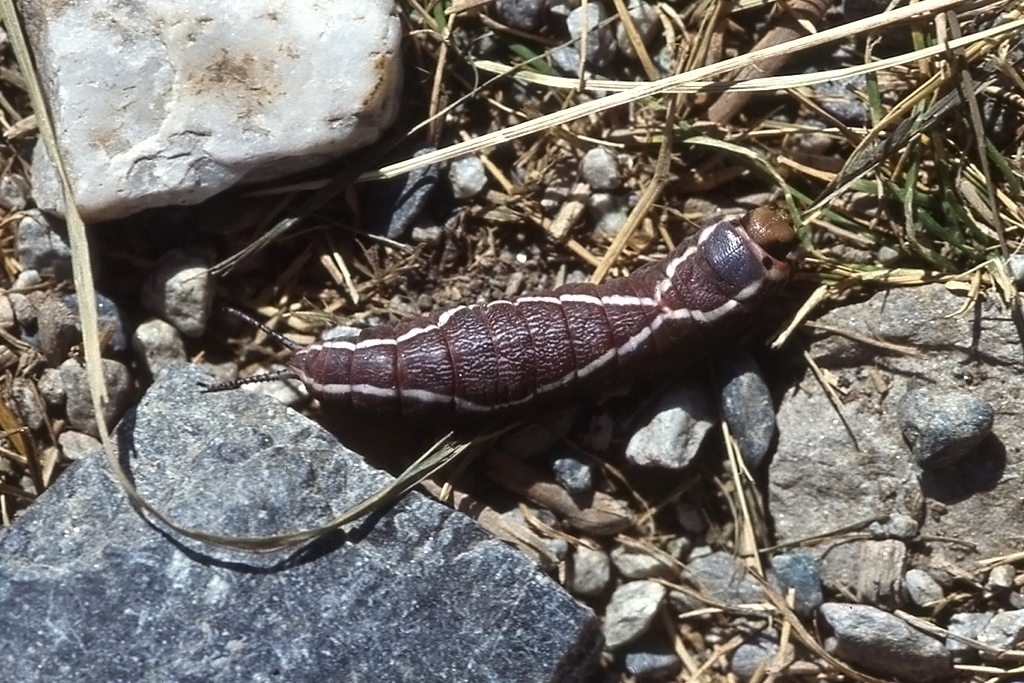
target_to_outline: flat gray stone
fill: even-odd
[[[696,455],[706,435],[717,420],[716,410],[706,391],[697,383],[692,382],[673,388],[661,397],[648,417],[648,421],[639,427],[630,438],[625,451],[625,456],[631,463],[642,466],[656,466],[668,469],[681,469],[690,463]]]
[[[916,349],[920,355],[890,353],[842,335],[818,332],[809,352],[823,368],[837,377],[845,392],[840,416],[810,372],[782,401],[778,413],[779,436],[777,450],[769,469],[769,505],[779,544],[826,534],[886,515],[920,521],[920,536],[947,537],[955,542],[929,543],[930,570],[974,571],[976,560],[1024,551],[1024,508],[1008,502],[1019,499],[1019,483],[1024,477],[1024,415],[1018,407],[1024,391],[1024,356],[1010,315],[993,296],[979,303],[978,314],[956,315],[964,300],[938,284],[881,292],[863,303],[834,310],[819,320],[826,325]],[[938,470],[922,470],[901,434],[897,406],[912,384],[945,392],[963,391],[993,406],[992,434],[976,445],[964,459]],[[822,543],[810,549],[816,556],[834,556],[844,542],[839,539]],[[823,567],[823,579],[830,584],[828,562]]]
[[[950,654],[939,641],[912,628],[905,622],[889,613],[867,605],[824,603],[820,609],[821,615],[833,630],[835,638],[827,644],[836,656],[876,673],[922,683],[947,679],[953,675]]]
[[[268,0],[228,0],[214,4],[152,0],[114,4],[98,0],[63,3],[26,0],[19,3],[81,212],[87,221],[111,219],[156,206],[194,204],[238,183],[267,180],[317,165],[374,141],[394,118],[401,79],[399,52],[401,28],[392,0],[310,4],[293,13]],[[40,208],[59,212],[62,205],[55,174],[41,144],[33,157],[33,195]]]
[[[654,581],[641,580],[624,583],[614,591],[607,605],[603,629],[608,649],[616,649],[639,638],[652,624],[667,593],[667,587]]]
[[[104,459],[94,454],[73,465],[15,524],[0,535],[0,607],[9,625],[0,631],[0,668],[11,681],[316,681],[344,679],[354,681],[582,681],[599,652],[600,634],[593,612],[577,603],[523,555],[488,536],[470,518],[413,493],[383,512],[311,547],[283,553],[257,554],[211,547],[182,538],[140,518],[111,479]],[[190,365],[170,365],[117,430],[118,446],[142,495],[185,525],[223,534],[253,535],[285,532],[320,524],[391,480],[342,447],[319,426],[271,400],[244,392],[201,393],[199,382],[210,379]]]

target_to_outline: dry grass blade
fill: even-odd
[[[543,131],[588,116],[663,93],[667,90],[682,84],[709,78],[733,71],[781,54],[795,54],[848,37],[865,33],[915,18],[925,17],[965,3],[961,0],[925,0],[919,3],[870,17],[763,50],[755,54],[742,55],[654,82],[641,85],[627,92],[618,93],[528,121],[399,163],[386,166],[375,172],[364,174],[359,180],[371,180],[395,177],[416,169],[445,161]]]

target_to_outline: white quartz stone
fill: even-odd
[[[142,0],[126,3],[86,0],[63,3],[21,0],[20,4],[80,209],[87,220],[111,219],[154,206],[197,203],[237,183],[265,180],[319,164],[374,141],[394,119],[401,80],[400,23],[392,1],[283,3],[267,0],[224,0],[214,3],[185,0]],[[61,204],[54,172],[40,143],[33,158],[34,196],[41,209],[58,210]]]

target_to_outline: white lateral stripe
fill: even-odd
[[[657,303],[654,298],[648,297],[640,297],[625,295],[610,295],[602,297],[599,302],[607,306],[621,306],[644,307],[653,307]]]
[[[562,303],[558,297],[544,296],[525,296],[517,298],[513,302],[514,304],[538,302],[558,304]]]
[[[454,308],[446,310],[439,315],[437,325],[442,326],[446,324],[451,318],[454,314],[460,311],[467,309],[469,307],[461,305]]]
[[[425,333],[439,329],[439,325],[429,324],[423,327],[411,329],[396,338],[395,342],[402,342],[407,341]]]
[[[580,378],[584,378],[593,372],[609,362],[618,355],[618,350],[616,348],[612,348],[577,371],[576,375]]]
[[[561,303],[585,303],[593,305],[602,305],[602,300],[599,298],[592,295],[584,294],[561,294],[558,298]]]

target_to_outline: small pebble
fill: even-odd
[[[911,569],[904,575],[904,583],[908,596],[912,603],[920,607],[926,607],[943,599],[943,589],[931,575],[921,569]]]
[[[580,544],[576,549],[566,579],[566,586],[569,591],[578,596],[587,597],[598,597],[606,591],[611,577],[611,564],[608,555],[602,551],[593,549]]]
[[[28,203],[28,197],[30,190],[29,183],[22,176],[10,173],[5,173],[0,178],[0,207],[12,212],[24,210]]]
[[[405,176],[368,184],[362,200],[367,220],[366,232],[386,235],[389,239],[399,240],[405,238],[418,218],[422,214],[441,178],[442,167],[439,163],[413,170]],[[417,157],[435,151],[435,147],[425,147],[416,151],[412,156]]]
[[[11,332],[15,327],[17,323],[14,312],[13,306],[9,297],[6,293],[0,293],[0,328]]]
[[[148,311],[171,324],[186,337],[196,338],[202,335],[205,330],[212,306],[214,293],[213,280],[208,269],[209,264],[201,256],[177,249],[164,253],[158,261],[154,270],[143,286],[142,303]]]
[[[671,652],[641,652],[627,652],[624,663],[626,671],[636,683],[658,683],[674,679],[681,670],[682,663],[677,655]]]
[[[770,449],[776,430],[776,416],[771,394],[756,362],[747,351],[735,350],[720,356],[716,362],[716,374],[719,384],[719,403],[723,416],[736,440],[744,460],[752,472],[760,469]]]
[[[649,46],[651,42],[660,32],[661,26],[657,11],[654,7],[643,0],[630,0],[627,11],[642,42],[645,46]],[[616,27],[616,43],[620,52],[630,59],[634,59],[638,56],[622,22],[617,22]]]
[[[587,199],[588,212],[594,226],[593,231],[594,236],[600,239],[609,240],[613,239],[625,224],[628,217],[629,211],[626,199],[620,196],[602,192],[595,192]]]
[[[421,244],[427,246],[433,246],[440,243],[443,236],[444,230],[442,226],[437,225],[417,226],[413,228],[410,237],[411,244]]]
[[[887,266],[894,266],[902,257],[902,253],[894,248],[887,246],[883,246],[878,249],[877,256],[878,259],[881,264]]]
[[[616,155],[609,148],[599,146],[591,149],[585,154],[581,163],[581,174],[584,181],[595,191],[610,191],[618,189],[622,183],[621,173]]]
[[[614,650],[640,637],[651,626],[668,591],[664,585],[651,581],[632,581],[621,585],[614,591],[606,607],[603,629],[605,640],[605,647],[610,650]]]
[[[584,7],[582,6],[571,11],[566,19],[566,26],[573,42],[568,46],[578,53],[585,24],[587,28],[586,45],[586,63],[591,66],[600,68],[608,64],[616,55],[617,50],[615,40],[614,30],[608,23],[604,23],[607,17],[607,13],[603,5],[597,2],[590,2]]]
[[[1006,271],[1010,278],[1014,281],[1018,288],[1024,287],[1024,253],[1016,253],[1007,257],[1005,264]]]
[[[732,671],[740,680],[745,682],[751,680],[761,665],[773,659],[778,654],[778,635],[770,630],[759,634],[750,642],[743,643],[733,652],[730,662]]]
[[[102,446],[99,440],[89,435],[77,431],[69,430],[61,433],[58,437],[58,444],[64,456],[67,460],[76,461],[101,449]]]
[[[533,31],[540,26],[547,0],[495,0],[494,10],[498,19],[509,27],[526,31]]]
[[[633,464],[643,466],[656,466],[676,470],[681,469],[691,462],[696,455],[705,437],[717,420],[717,412],[705,391],[696,384],[690,383],[676,388],[662,396],[648,422],[641,426],[631,437],[625,451],[626,458]]]
[[[687,536],[677,536],[667,541],[664,549],[665,553],[674,559],[683,562],[690,553],[693,547],[692,541]]]
[[[916,520],[908,515],[900,513],[893,513],[883,522],[876,521],[871,523],[867,529],[874,539],[899,539],[910,540],[918,535],[920,527]]]
[[[1000,650],[1006,650],[1015,649],[1024,639],[1024,610],[1012,610],[996,614],[978,633],[976,640],[981,643]],[[981,655],[984,660],[995,661],[996,657],[983,651]]]
[[[163,368],[175,361],[186,361],[187,357],[182,339],[177,330],[171,324],[159,319],[152,319],[139,325],[132,336],[132,347],[147,369],[152,377],[156,377]]]
[[[12,401],[25,426],[32,430],[39,430],[45,425],[46,421],[45,409],[31,380],[25,377],[16,377],[11,381],[10,392]]]
[[[868,120],[868,108],[861,99],[857,97],[856,92],[866,92],[867,81],[864,75],[843,77],[811,85],[812,97],[823,109],[841,122],[847,125],[857,126],[864,125]]]
[[[1008,598],[1008,602],[1013,609],[1024,609],[1024,594],[1015,590],[1014,592],[1011,592]]]
[[[969,613],[965,612],[951,615],[949,622],[946,628],[950,634],[973,640],[978,640],[978,634],[986,627],[993,617],[992,613]],[[977,649],[948,635],[945,644],[947,650],[952,654],[954,661],[958,663],[975,659],[978,654]]]
[[[467,200],[479,194],[487,184],[487,174],[483,163],[478,157],[471,155],[453,160],[449,168],[448,175],[453,195],[458,200]]]
[[[72,280],[71,252],[66,240],[55,228],[55,222],[39,211],[30,211],[19,222],[17,232],[17,259],[22,268],[35,270],[45,276],[52,277],[59,281],[68,281]]]
[[[592,470],[590,466],[576,458],[570,456],[556,459],[552,465],[552,469],[557,482],[570,493],[576,495],[581,495],[591,492],[593,488]]]
[[[763,602],[764,596],[761,587],[749,574],[741,562],[726,552],[718,551],[702,556],[696,557],[697,549],[691,555],[685,574],[689,579],[697,584],[707,596],[719,602],[731,605],[758,603]]]
[[[689,502],[682,501],[675,504],[675,510],[676,518],[682,529],[686,532],[695,535],[703,534],[707,529],[707,522],[704,515],[699,507]]]
[[[31,291],[27,296],[37,314],[36,337],[40,350],[51,367],[57,367],[67,358],[71,348],[80,341],[79,318],[76,311],[69,307],[62,296],[53,289]]]
[[[27,329],[34,329],[36,325],[38,317],[38,313],[25,293],[11,292],[8,296],[17,324],[21,327],[23,332]]]
[[[1011,565],[999,565],[990,571],[986,585],[986,588],[993,591],[1006,591],[1013,587],[1016,574],[1016,569]]]
[[[19,273],[12,284],[12,289],[18,290],[21,289],[29,289],[41,284],[43,279],[39,272],[34,269],[27,269]]]
[[[887,612],[868,605],[825,603],[818,610],[835,635],[826,641],[826,648],[831,654],[874,673],[922,683],[945,680],[953,675],[950,654],[940,641],[913,628],[901,619]]]
[[[948,466],[966,457],[991,431],[994,418],[994,409],[989,402],[967,393],[939,391],[928,388],[919,388],[908,391],[898,403],[898,418],[904,438],[913,451],[917,463],[923,468],[928,469]]]
[[[808,553],[800,552],[793,552],[772,557],[771,565],[774,572],[773,583],[783,597],[791,587],[794,591],[794,612],[801,617],[808,617],[823,603],[820,568],[814,557]]]
[[[611,561],[620,575],[626,579],[663,578],[673,580],[678,576],[678,569],[668,562],[644,551],[636,548],[621,545],[614,548],[611,552]]]
[[[87,375],[84,365],[76,359],[68,359],[60,365],[61,380],[66,394],[66,411],[69,422],[74,429],[96,437],[100,434],[93,412],[93,405],[89,391]],[[128,407],[131,397],[131,377],[127,368],[119,362],[103,358],[103,373],[109,399],[103,408],[103,418],[108,426],[118,419]]]
[[[48,406],[57,407],[64,405],[66,397],[61,376],[60,370],[56,368],[46,368],[41,374],[37,383],[37,387],[41,395]]]
[[[106,340],[107,349],[116,353],[122,353],[127,350],[128,345],[124,322],[120,311],[113,300],[99,293],[96,293],[96,304],[99,330],[102,338]],[[64,302],[75,315],[80,318],[80,314],[77,294],[71,292],[63,297]],[[80,324],[76,325],[80,334]]]

